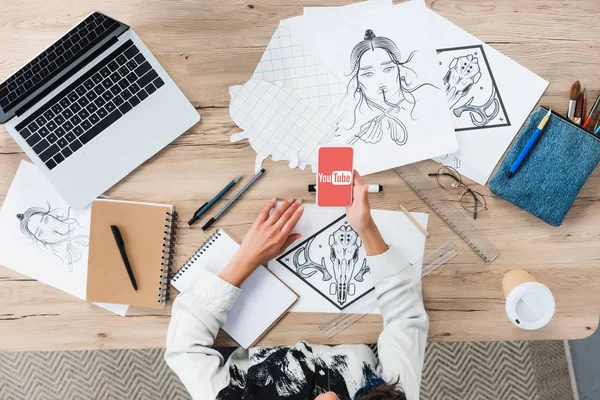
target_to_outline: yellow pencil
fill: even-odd
[[[429,232],[423,227],[421,223],[420,224],[415,218],[405,207],[400,204],[398,204],[399,207],[402,211],[415,225],[426,237],[429,237]]]

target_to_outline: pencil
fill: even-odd
[[[400,204],[398,204],[399,207],[402,211],[414,224],[426,237],[429,237],[429,233],[415,218],[405,207]]]

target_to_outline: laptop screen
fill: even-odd
[[[76,67],[100,45],[105,42],[116,33],[120,34],[127,26],[98,12],[94,12],[80,23],[10,77],[0,84],[0,123],[4,123],[14,116],[19,109],[26,105],[47,89],[57,86],[73,74]]]

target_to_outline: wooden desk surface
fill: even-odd
[[[166,2],[129,0],[52,2],[37,0],[6,1],[0,14],[0,81],[94,10],[99,10],[132,26],[202,115],[202,121],[110,190],[108,195],[122,199],[174,203],[184,219],[238,173],[252,176],[255,153],[246,142],[231,144],[228,137],[239,130],[228,115],[228,86],[248,81],[280,19],[302,14],[302,6],[343,5],[343,0],[290,2],[282,0],[230,1],[187,0]],[[597,169],[581,192],[562,227],[553,228],[491,194],[487,188],[477,188],[487,195],[490,210],[482,214],[475,223],[501,250],[501,256],[489,267],[434,214],[430,214],[428,252],[449,239],[459,247],[459,257],[424,279],[424,299],[430,318],[430,341],[462,341],[584,338],[598,327],[600,276],[600,173]],[[517,0],[496,1],[428,0],[431,8],[551,82],[541,103],[565,113],[570,85],[579,78],[589,91],[590,104],[599,92],[600,4],[595,0],[568,2],[553,0],[524,2]],[[124,319],[0,266],[0,350],[27,350],[163,347],[170,316],[170,304],[163,310],[132,308]],[[551,288],[557,300],[556,315],[548,326],[534,333],[518,329],[507,320],[500,283],[505,271],[519,267],[526,268]],[[290,170],[284,162],[265,161],[267,173],[219,223],[240,241],[264,201],[275,196],[302,198],[306,203],[314,202],[314,196],[306,192],[307,184],[315,181],[310,171]],[[289,314],[261,340],[263,345],[292,344],[302,339],[323,343],[374,343],[381,329],[380,317],[367,317],[327,342],[317,327],[331,315],[319,314]],[[391,171],[370,175],[367,182],[383,184],[386,192],[371,197],[374,208],[395,209],[400,201],[411,211],[430,211]],[[4,198],[21,159],[27,158],[7,133],[0,127],[0,202]],[[175,265],[180,266],[206,238],[198,223],[192,228],[181,225]],[[427,161],[418,165],[426,172],[436,169],[434,162]],[[221,334],[216,344],[232,345],[231,339]]]

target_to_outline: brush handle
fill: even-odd
[[[568,109],[567,118],[572,121],[573,119],[576,107],[576,100],[570,100]]]

